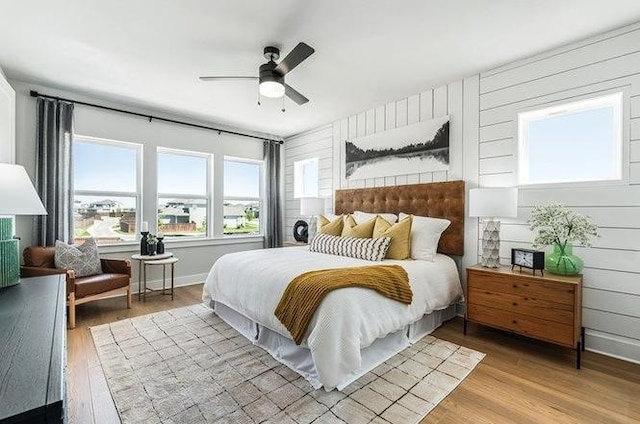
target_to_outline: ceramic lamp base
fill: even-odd
[[[484,222],[482,245],[481,265],[490,268],[500,268],[500,255],[499,257],[500,241],[499,235],[500,227],[500,221],[488,220]]]
[[[11,286],[20,283],[19,240],[13,238],[13,218],[8,218],[4,217],[0,219],[0,288]]]

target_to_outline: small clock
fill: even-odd
[[[542,275],[544,275],[544,271],[543,273],[545,263],[543,251],[539,251],[528,249],[512,248],[511,258],[512,270],[513,270],[515,266],[520,266],[521,270],[524,266],[524,268],[532,269],[535,276],[535,270],[540,270]]]

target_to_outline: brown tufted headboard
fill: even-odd
[[[336,190],[335,197],[335,214],[342,214],[351,213],[357,210],[367,212],[387,212],[397,214],[401,212],[422,216],[448,219],[452,223],[442,235],[439,242],[438,251],[445,254],[462,256],[464,251],[464,232],[465,190],[464,181],[443,182],[359,189],[348,189]]]

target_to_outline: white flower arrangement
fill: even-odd
[[[568,243],[576,241],[585,246],[591,246],[590,242],[592,237],[598,237],[597,227],[591,220],[589,216],[576,213],[561,204],[553,202],[547,205],[534,207],[528,222],[530,230],[537,230],[537,234],[533,243],[533,247],[537,248],[555,244],[558,244],[563,251]]]

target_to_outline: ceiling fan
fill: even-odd
[[[275,98],[279,98],[285,95],[299,105],[303,105],[309,101],[306,97],[284,82],[285,75],[309,57],[315,50],[304,42],[301,42],[279,63],[274,62],[280,58],[280,51],[277,47],[269,46],[265,47],[263,54],[268,61],[259,67],[259,76],[255,77],[251,76],[203,76],[199,78],[202,81],[248,80],[259,80],[259,94],[266,97]]]

